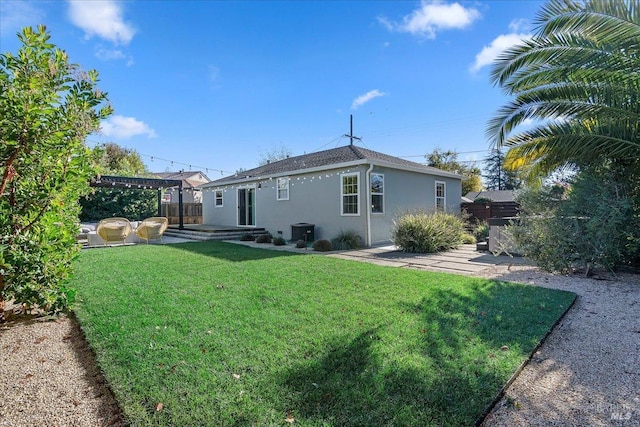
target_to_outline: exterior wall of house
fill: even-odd
[[[356,172],[360,174],[359,182],[360,192],[360,214],[356,216],[341,216],[341,173],[347,171],[342,169],[329,170],[319,173],[296,175],[289,179],[289,200],[277,200],[276,179],[260,181],[260,188],[256,186],[255,226],[264,228],[276,237],[281,230],[283,238],[291,240],[291,224],[306,223],[314,224],[315,239],[332,239],[340,230],[352,230],[364,237],[366,233],[364,207],[364,167],[348,169],[348,173]],[[203,223],[215,225],[238,226],[238,188],[246,185],[223,186],[223,207],[215,207],[215,192],[213,188],[203,191]]]
[[[183,203],[202,203],[202,195],[201,190],[197,189],[192,189],[186,190],[186,188],[183,192]],[[178,189],[169,189],[164,192],[162,202],[165,203],[179,203]]]
[[[371,213],[371,240],[374,245],[391,241],[391,232],[394,220],[405,211],[412,210],[435,210],[435,182],[439,181],[445,183],[445,211],[456,213],[460,211],[461,189],[461,183],[459,179],[441,177],[388,168],[375,167],[371,173],[379,173],[384,175],[384,213]]]
[[[369,183],[365,181],[367,166],[359,166],[346,169],[336,169],[289,177],[289,200],[277,200],[276,179],[258,181],[240,185],[230,185],[217,187],[223,191],[223,207],[215,207],[215,188],[211,187],[203,191],[203,224],[234,226],[238,226],[238,187],[255,186],[255,226],[264,228],[275,236],[281,231],[284,239],[291,240],[291,224],[308,223],[315,225],[315,239],[332,239],[341,231],[354,231],[365,240],[367,233],[367,209],[371,209],[371,202],[368,198],[367,191]],[[391,238],[391,230],[394,218],[403,211],[418,209],[430,210],[435,209],[435,181],[445,182],[445,209],[450,212],[459,213],[461,196],[461,180],[452,178],[446,178],[389,168],[375,167],[372,172],[384,174],[384,213],[371,213],[372,244],[389,242]],[[341,204],[342,173],[358,173],[359,205],[358,215],[342,215]]]

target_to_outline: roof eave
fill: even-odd
[[[370,163],[369,161],[362,159],[353,161],[321,166],[310,168],[298,169],[290,171],[262,175],[253,177],[239,178],[238,179],[220,182],[213,181],[199,186],[200,188],[221,187],[231,185],[235,185],[248,183],[281,177],[300,175],[330,170],[356,166]]]

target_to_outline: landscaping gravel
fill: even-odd
[[[626,275],[592,279],[544,274],[530,267],[517,267],[515,271],[493,272],[491,276],[506,280],[571,291],[579,295],[576,302],[506,391],[504,396],[485,420],[484,426],[640,426],[640,275]]]
[[[546,274],[530,266],[501,264],[487,269],[475,275],[571,291],[578,294],[577,301],[505,392],[504,396],[485,419],[484,426],[640,426],[640,275],[622,275],[601,280],[574,276],[570,277]],[[125,423],[112,395],[95,363],[94,355],[88,347],[74,317],[11,320],[0,326],[0,383],[2,390],[0,401],[0,426],[121,426]]]

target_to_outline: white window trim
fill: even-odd
[[[288,177],[278,177],[280,178],[276,178],[276,200],[279,201],[284,201],[289,200],[290,196],[290,178]],[[286,180],[286,198],[284,197],[280,198],[280,191],[281,189],[279,185],[280,180]]]
[[[220,208],[224,206],[224,191],[222,190],[214,190],[214,207],[216,208]],[[218,198],[216,193],[220,192],[220,200],[221,202],[218,206],[217,202]]]
[[[385,184],[384,173],[370,173],[370,180],[369,184],[371,201],[370,199],[370,210],[373,215],[383,215],[385,212],[385,204],[386,206],[385,199],[384,191]],[[371,187],[371,182],[374,175],[382,176],[382,192],[380,193],[373,192],[373,190]],[[382,196],[382,211],[378,212],[373,212],[373,197],[374,195],[378,196]]]
[[[435,210],[438,210],[438,199],[442,199],[443,203],[442,204],[443,208],[442,209],[443,212],[446,212],[446,182],[442,181],[435,181],[434,189],[435,203]],[[444,189],[443,191],[444,195],[441,197],[438,196],[438,184],[442,184]]]
[[[354,172],[352,173],[345,173],[340,175],[340,212],[341,216],[360,216],[360,195],[361,181],[359,172]],[[344,196],[350,196],[355,195],[357,200],[357,213],[344,213]],[[344,177],[357,176],[357,192],[355,193],[344,194]]]

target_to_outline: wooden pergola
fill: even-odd
[[[158,216],[161,216],[162,206],[162,190],[169,188],[178,188],[179,230],[184,229],[183,218],[183,197],[182,180],[131,177],[100,175],[90,180],[90,186],[98,188],[112,188],[141,190],[156,189],[158,196]]]

